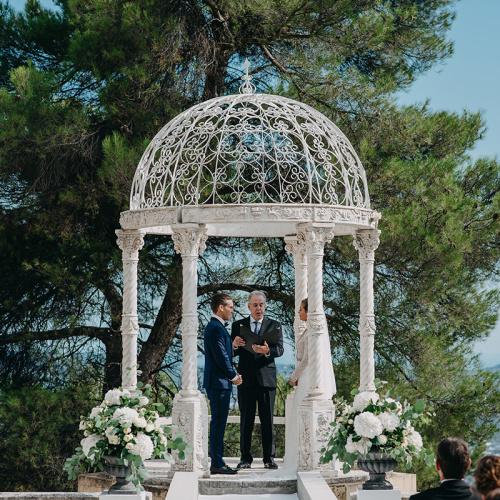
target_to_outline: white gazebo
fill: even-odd
[[[329,119],[309,106],[281,96],[256,94],[247,72],[239,94],[215,98],[192,107],[166,124],[150,143],[138,165],[131,190],[130,210],[121,213],[121,229],[116,231],[123,254],[123,310],[121,331],[123,339],[122,386],[134,391],[137,381],[137,272],[138,256],[146,234],[171,235],[183,263],[182,339],[183,346],[182,389],[175,397],[172,418],[195,449],[186,461],[176,461],[175,469],[208,473],[208,413],[205,397],[197,388],[197,258],[204,250],[207,237],[279,237],[285,239],[287,251],[292,254],[295,268],[295,336],[299,335],[305,327],[298,317],[300,302],[306,295],[309,300],[308,329],[313,339],[309,357],[312,376],[308,396],[300,408],[299,431],[301,438],[298,461],[299,470],[325,469],[319,462],[325,434],[334,415],[333,403],[324,394],[321,372],[320,337],[328,334],[323,305],[323,283],[322,270],[324,247],[335,236],[352,235],[359,254],[361,281],[360,323],[360,391],[374,391],[374,335],[373,272],[374,252],[379,242],[378,222],[380,215],[371,209],[365,171],[348,139]]]

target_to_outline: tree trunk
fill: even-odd
[[[142,372],[138,379],[144,383],[153,383],[155,380],[181,322],[182,316],[182,291],[183,287],[182,272],[182,260],[180,255],[176,254],[173,259],[172,271],[169,274],[169,282],[165,296],[149,338],[144,344],[138,358],[139,368]]]

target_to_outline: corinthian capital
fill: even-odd
[[[334,224],[326,226],[314,224],[300,224],[297,236],[298,241],[303,244],[307,255],[324,255],[324,245],[330,242],[334,236]]]
[[[354,236],[354,240],[353,242],[354,246],[359,253],[359,259],[374,259],[374,251],[378,248],[380,241],[379,236],[381,231],[377,230],[373,231],[356,233]]]
[[[142,232],[136,231],[130,231],[116,230],[117,238],[117,243],[119,247],[122,251],[124,260],[129,259],[137,259],[139,250],[143,249],[144,243],[144,236]]]
[[[290,237],[285,237],[285,249],[287,253],[291,254],[293,258],[296,265],[305,264],[306,260],[306,256],[304,243],[294,236]]]
[[[206,246],[205,244],[208,237],[206,233],[208,229],[199,226],[179,227],[174,226],[173,231],[172,238],[174,242],[174,249],[184,257],[191,256],[197,256],[205,250]]]

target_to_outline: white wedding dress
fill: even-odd
[[[281,469],[265,475],[282,478],[296,477],[299,442],[298,415],[299,407],[304,399],[307,395],[309,387],[309,344],[310,338],[306,329],[296,343],[296,366],[294,371],[291,376],[293,380],[298,379],[298,384],[295,388],[289,423],[289,427],[286,431],[286,435],[284,467]],[[321,371],[324,391],[327,398],[331,399],[336,392],[336,387],[333,368],[329,339],[327,334],[323,334],[320,338],[321,345],[320,350],[322,355],[319,361],[321,364]]]

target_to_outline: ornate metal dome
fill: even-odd
[[[163,127],[146,149],[138,165],[132,185],[129,210],[121,215],[122,229],[148,228],[148,232],[171,234],[172,225],[191,223],[206,225],[210,234],[236,236],[282,236],[296,232],[296,224],[303,222],[323,222],[336,224],[336,234],[353,234],[355,230],[375,228],[380,215],[371,210],[365,171],[350,142],[334,123],[308,105],[281,96],[255,94],[246,62],[247,73],[240,94],[215,98],[197,105],[180,114]]]
[[[146,150],[137,168],[131,192],[130,210],[178,206],[262,203],[294,204],[298,203],[336,205],[369,208],[370,204],[364,169],[348,139],[327,117],[304,104],[281,96],[249,93],[213,98],[197,105],[180,114],[161,129]]]

